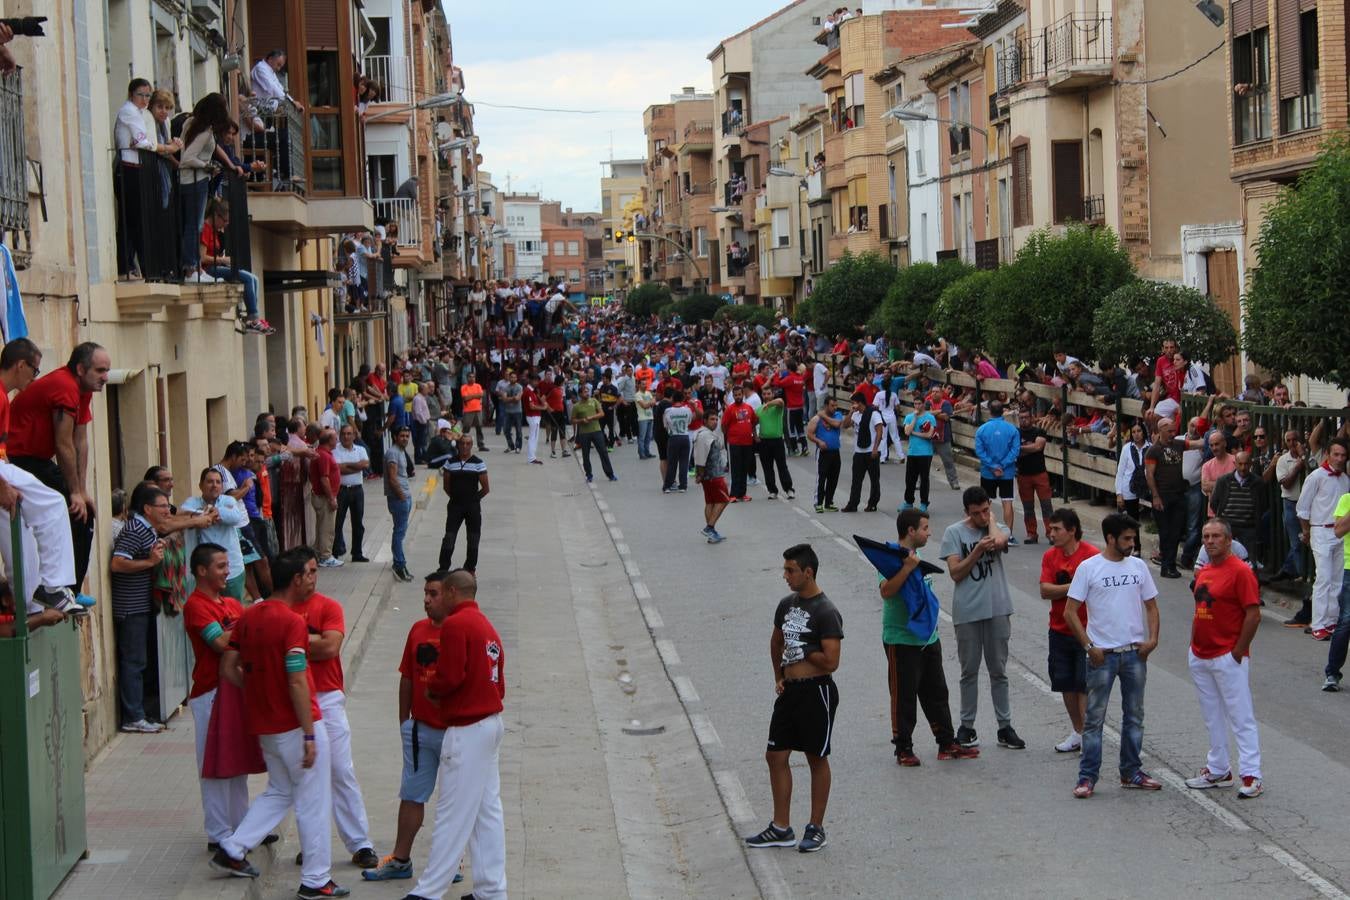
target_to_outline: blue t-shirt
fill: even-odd
[[[929,438],[922,437],[918,432],[929,427],[936,428],[937,422],[935,417],[930,411],[925,411],[916,419],[916,414],[912,412],[906,415],[903,424],[907,427],[913,423],[913,431],[908,440],[908,456],[932,456],[934,452],[933,441]]]
[[[396,392],[390,401],[389,408],[389,414],[394,417],[392,424],[392,430],[404,427],[410,427],[411,423],[411,418],[406,408],[406,404],[403,397]]]
[[[815,436],[825,443],[827,449],[836,451],[840,449],[841,430],[837,425],[843,421],[843,412],[837,411],[831,416],[825,416],[822,412],[822,417],[827,418],[836,423],[836,427],[832,428],[826,427],[818,423]]]

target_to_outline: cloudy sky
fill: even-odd
[[[673,6],[636,2],[532,0],[442,0],[452,31],[455,63],[465,71],[466,98],[475,104],[475,123],[485,167],[498,187],[522,191],[538,191],[579,211],[600,208],[601,160],[613,158],[636,158],[645,155],[641,111],[689,85],[707,92],[711,87],[711,65],[705,57],[719,41],[784,6],[788,0],[682,0]],[[572,110],[605,110],[599,115],[495,108],[488,103]]]

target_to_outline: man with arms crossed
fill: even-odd
[[[831,675],[839,666],[843,630],[841,614],[817,584],[818,557],[809,544],[797,544],[784,551],[783,576],[792,593],[778,603],[769,647],[777,697],[770,725],[766,756],[773,798],[773,819],[763,831],[744,840],[750,848],[797,846],[799,852],[816,852],[828,842],[822,826],[831,787],[831,771],[828,759],[839,693]],[[793,749],[805,753],[811,774],[811,815],[799,843],[790,824],[792,781],[789,757]]]
[[[1306,477],[1296,507],[1304,543],[1311,548],[1315,566],[1315,578],[1312,594],[1311,634],[1315,640],[1329,641],[1337,620],[1337,605],[1343,573],[1342,559],[1343,543],[1336,533],[1334,511],[1341,496],[1350,490],[1350,476],[1346,475],[1347,453],[1350,446],[1344,438],[1338,438],[1329,445],[1324,462]]]
[[[1258,731],[1253,709],[1250,682],[1250,645],[1260,623],[1260,599],[1258,582],[1250,567],[1234,554],[1231,528],[1223,519],[1213,518],[1202,529],[1202,540],[1210,563],[1197,570],[1193,588],[1195,607],[1189,655],[1189,667],[1209,735],[1210,745],[1205,767],[1185,784],[1195,790],[1233,785],[1229,754],[1229,729],[1238,745],[1240,781],[1238,798],[1253,799],[1263,792]]]
[[[1051,690],[1060,693],[1071,723],[1071,734],[1054,747],[1057,752],[1066,753],[1081,751],[1086,701],[1086,657],[1072,630],[1063,619],[1070,584],[1079,565],[1100,552],[1096,547],[1082,539],[1082,528],[1077,514],[1072,508],[1064,507],[1051,513],[1046,520],[1046,534],[1051,546],[1042,557],[1040,581],[1040,596],[1051,602],[1048,641],[1048,671]],[[1087,607],[1080,604],[1078,615],[1082,625],[1087,625]]]
[[[1082,753],[1074,797],[1084,799],[1092,797],[1101,766],[1102,730],[1112,685],[1118,676],[1121,684],[1122,719],[1119,775],[1122,788],[1157,791],[1163,786],[1140,767],[1147,657],[1157,647],[1159,630],[1157,591],[1146,563],[1133,555],[1139,532],[1139,523],[1122,513],[1109,514],[1102,522],[1104,545],[1101,553],[1079,563],[1071,582],[1063,619],[1088,657],[1086,713],[1082,735]],[[1089,607],[1086,628],[1079,617],[1079,606]]]

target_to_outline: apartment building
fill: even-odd
[[[551,286],[562,282],[566,284],[566,291],[569,296],[583,294],[585,290],[585,264],[586,254],[585,235],[582,229],[544,223],[541,227],[543,248],[543,271],[545,278]]]
[[[601,179],[601,189],[605,274],[602,290],[607,294],[625,290],[641,281],[640,249],[636,241],[615,241],[614,236],[617,231],[632,232],[636,214],[646,209],[646,177],[643,170],[644,159],[613,159],[600,162],[607,172]]]
[[[545,272],[541,209],[542,202],[539,193],[518,192],[501,194],[500,201],[502,209],[503,243],[514,248],[510,265],[503,259],[502,273],[505,278],[533,280],[541,279]]]
[[[1215,127],[1225,128],[1229,140],[1228,174],[1240,192],[1240,210],[1230,226],[1186,232],[1185,275],[1187,282],[1229,301],[1224,307],[1239,319],[1237,299],[1249,273],[1258,263],[1254,247],[1271,201],[1311,166],[1325,137],[1344,130],[1350,122],[1347,98],[1346,4],[1301,0],[1234,0],[1228,10],[1223,96],[1226,121]],[[1299,397],[1310,404],[1339,408],[1345,395],[1329,384],[1301,378],[1295,386]]]
[[[799,183],[797,220],[800,233],[797,247],[803,263],[803,272],[795,291],[795,301],[800,302],[808,294],[812,278],[822,273],[829,265],[828,245],[832,232],[831,194],[825,187],[824,143],[829,126],[828,108],[823,103],[812,106],[805,104],[789,118],[787,134],[789,156],[793,165],[787,166],[780,151],[780,165],[804,173]]]
[[[714,182],[711,159],[713,148],[712,95],[698,93],[688,86],[665,103],[652,105],[644,113],[644,130],[647,139],[646,194],[650,207],[646,232],[655,236],[641,240],[643,277],[667,282],[676,293],[717,291],[713,281],[717,269],[711,265],[709,235],[714,224],[712,210]]]

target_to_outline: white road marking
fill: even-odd
[[[678,675],[671,678],[678,695],[682,703],[687,704],[696,703],[700,702],[700,698],[689,677],[682,675]]]
[[[782,873],[776,853],[762,850],[749,850],[746,856],[763,900],[785,900],[792,897],[792,893]],[[728,813],[735,824],[745,830],[755,830],[757,823],[740,780],[734,771],[714,770],[713,776]]]
[[[720,738],[708,716],[700,713],[688,715],[697,739],[702,746],[707,747],[721,744]]]
[[[833,534],[832,530],[827,526],[815,519],[809,519],[809,522],[818,530],[826,534]]]
[[[615,545],[616,550],[621,557],[627,557],[631,555],[631,548],[625,543],[617,542],[616,540]]]
[[[734,771],[716,770],[713,775],[729,814],[733,821],[740,825],[751,825],[756,821],[743,787],[738,776]]]
[[[1280,847],[1272,844],[1259,845],[1262,851],[1290,870],[1302,881],[1307,884],[1323,896],[1335,900],[1346,900],[1347,894],[1341,890]]]
[[[664,623],[654,604],[649,603],[640,603],[640,609],[650,630],[663,629]]]
[[[616,542],[624,540],[624,536],[621,530],[616,526],[611,526],[609,530],[612,538]]]
[[[602,512],[609,512],[609,506],[606,501],[600,498],[599,492],[597,490],[597,497],[596,502],[597,508]]]
[[[836,536],[834,539],[841,547],[847,551],[851,551],[855,549],[854,544],[851,542],[840,537]]]
[[[636,578],[640,576],[640,572],[636,564],[631,561],[631,558],[625,558],[624,563],[625,569],[630,579]]]
[[[608,512],[604,512],[602,515],[603,519],[607,525],[614,525],[618,522],[615,517],[612,513]]]
[[[681,665],[682,661],[673,641],[669,639],[658,639],[655,643],[658,652],[667,667]]]
[[[392,561],[392,551],[391,547],[386,545],[377,552],[373,558],[373,562],[380,564],[388,563]]]
[[[647,587],[644,582],[637,580],[632,580],[631,584],[635,597],[640,601],[648,601],[652,599],[652,595],[650,591]]]
[[[805,508],[795,505],[791,507],[796,513],[805,517],[809,517],[809,514]]]

